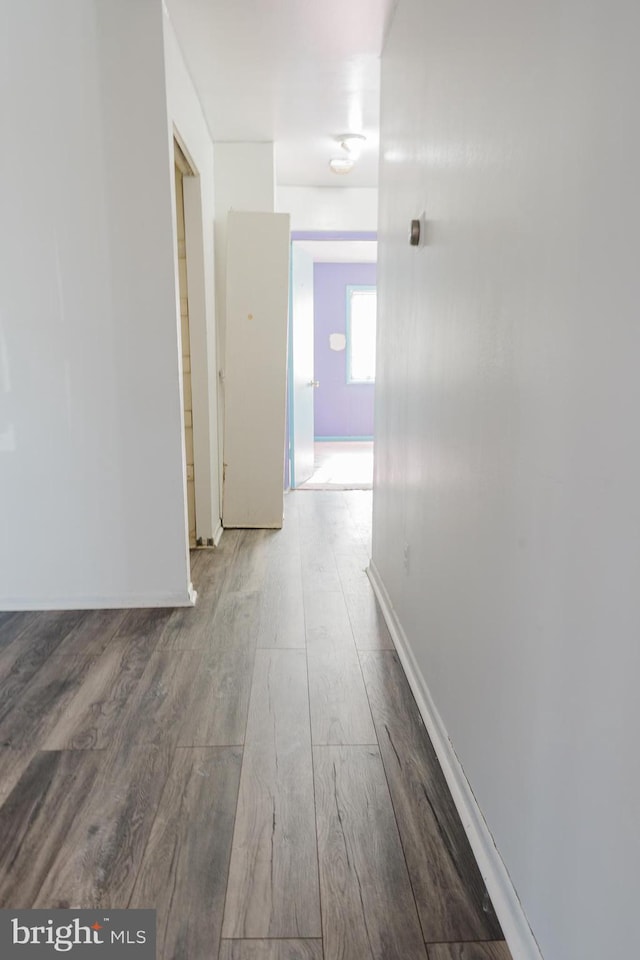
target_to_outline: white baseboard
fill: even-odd
[[[223,534],[224,530],[221,523],[219,521],[217,528],[214,534],[213,541],[214,546],[217,547],[219,544]]]
[[[416,661],[405,633],[392,605],[384,584],[372,560],[367,572],[393,640],[413,694],[437,755],[448,785],[514,960],[542,960],[541,953],[505,865],[501,857],[448,735],[425,680]]]
[[[112,597],[78,598],[31,600],[0,599],[0,611],[6,612],[15,611],[89,610],[98,609],[160,608],[190,607],[195,604],[197,594],[190,582],[187,595],[160,597],[156,598],[142,597]]]

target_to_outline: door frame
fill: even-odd
[[[287,371],[287,423],[286,427],[287,443],[286,455],[288,482],[285,487],[292,490],[296,489],[295,483],[294,430],[293,387],[293,354],[292,345],[293,331],[292,308],[292,287],[291,266],[293,262],[293,244],[302,241],[378,241],[377,231],[310,231],[296,230],[291,232],[291,244],[289,298],[289,325]],[[314,328],[315,326],[315,310],[314,312]]]
[[[183,176],[183,198],[185,229],[185,247],[187,262],[187,293],[189,317],[194,460],[196,539],[197,546],[213,546],[221,529],[219,522],[219,504],[212,504],[211,466],[211,445],[209,437],[209,397],[210,391],[207,342],[205,255],[204,247],[202,187],[198,168],[184,140],[174,124],[172,130],[172,155]],[[176,250],[175,260],[177,311],[177,334],[180,338],[180,317],[177,234],[174,238]],[[185,479],[185,523],[188,531],[187,488],[186,483],[186,449],[183,419],[183,472]],[[184,389],[180,341],[179,342],[179,371],[181,406],[184,410]],[[171,172],[174,209],[176,187],[173,163]]]

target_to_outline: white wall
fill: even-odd
[[[6,135],[1,157],[2,222],[0,268],[0,479],[0,607],[90,606],[189,602],[189,585],[182,450],[182,426],[168,125],[166,107],[161,0],[61,0],[33,0],[28,4],[4,5],[0,35],[0,110]]]
[[[205,542],[219,534],[221,507],[220,501],[218,451],[217,372],[216,324],[214,294],[214,184],[213,145],[198,97],[183,59],[171,22],[165,10],[164,24],[167,101],[171,152],[175,133],[197,176],[183,179],[184,192],[188,270],[189,322],[190,330],[193,410],[197,536]]]
[[[640,8],[634,4],[557,0],[525,5],[496,0],[476,3],[400,0],[383,59],[381,198],[379,232],[379,357],[373,559],[518,893],[546,960],[595,960],[632,955],[637,941],[640,780],[638,743],[640,652],[640,455],[636,424],[640,401],[640,303],[637,91],[640,85]],[[407,243],[409,221],[426,212],[426,246],[414,250]]]
[[[275,208],[275,185],[274,144],[270,142],[220,142],[214,144],[215,168],[215,232],[216,254],[216,300],[219,323],[219,334],[220,362],[224,365],[224,337],[226,306],[226,265],[227,215],[230,210],[249,212],[273,212]]]
[[[276,191],[276,208],[278,212],[290,213],[292,231],[375,231],[377,227],[378,205],[378,188],[320,187],[303,187],[278,185]]]

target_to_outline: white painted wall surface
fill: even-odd
[[[187,235],[188,279],[194,430],[195,480],[197,535],[205,540],[215,537],[219,530],[221,510],[219,477],[216,320],[214,294],[214,186],[213,145],[200,103],[182,56],[172,25],[165,9],[164,24],[166,78],[170,140],[176,134],[198,176],[184,178],[184,197]]]
[[[491,0],[477,4],[400,0],[383,59],[381,202],[379,232],[379,321],[373,559],[547,960],[598,960],[632,955],[637,939],[640,786],[638,678],[640,674],[640,457],[636,423],[640,402],[640,303],[637,91],[640,85],[640,8],[633,4],[547,0],[527,5]],[[426,212],[426,245],[415,250],[408,245],[409,221]]]
[[[305,187],[278,185],[276,189],[276,211],[290,213],[292,231],[373,231],[377,230],[378,214],[378,189],[374,187],[369,188],[333,187]]]
[[[66,0],[62,3],[34,0],[28,4],[4,4],[0,32],[0,113],[9,138],[0,154],[2,217],[0,268],[0,607],[91,606],[189,602],[189,576],[185,520],[178,340],[161,0]]]
[[[224,363],[224,342],[226,299],[226,274],[227,216],[230,210],[249,212],[274,212],[275,206],[274,143],[248,143],[222,142],[214,144],[215,172],[215,233],[216,255],[216,300],[219,323],[219,346],[221,359]]]

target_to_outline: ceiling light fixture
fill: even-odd
[[[356,158],[359,156],[366,140],[365,136],[361,134],[345,133],[336,137],[337,142],[339,142],[341,146],[351,157]]]
[[[339,157],[330,159],[329,166],[333,173],[340,174],[348,174],[354,168],[354,160],[349,157]]]

